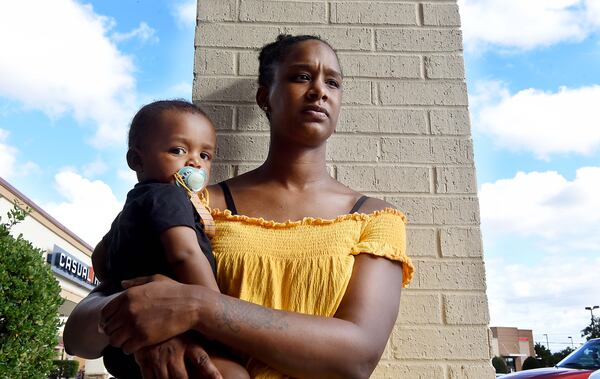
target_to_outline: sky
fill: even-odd
[[[579,331],[589,324],[590,314],[584,307],[600,304],[600,200],[600,76],[600,0],[459,0],[464,40],[466,70],[482,223],[491,325],[533,329],[535,341],[546,343],[546,333],[552,350],[557,351],[574,343],[583,342]],[[124,162],[128,121],[141,105],[161,98],[191,98],[196,0],[101,0],[0,1],[0,175],[92,246],[100,239],[123,204],[125,196],[136,180]]]

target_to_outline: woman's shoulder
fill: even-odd
[[[313,197],[313,206],[324,209],[332,208],[328,213],[341,215],[342,214],[353,213],[370,214],[389,209],[395,210],[395,206],[381,199],[374,197],[366,196],[361,193],[356,191],[334,179],[326,185],[321,187],[318,192],[318,196]],[[228,188],[232,191],[237,203],[239,199],[250,198],[257,200],[260,195],[270,191],[261,190],[261,184],[249,179],[246,174],[226,180],[224,182]],[[222,186],[219,184],[214,184],[208,187],[209,199],[210,208],[227,209],[227,204]]]
[[[368,214],[386,209],[395,209],[395,206],[379,198],[369,196],[354,190],[347,186],[337,181],[336,182],[336,191],[333,191],[333,195],[335,196],[337,192],[337,196],[344,196],[350,199],[351,203],[355,205],[351,208],[359,213]]]
[[[255,180],[254,182],[248,172],[243,174],[239,175],[208,186],[207,189],[209,196],[209,205],[211,208],[226,209],[227,205],[223,187],[227,187],[232,192],[236,193],[257,187]]]
[[[226,209],[226,203],[222,187],[218,184],[212,184],[207,187],[208,195],[208,201],[210,208]]]
[[[396,209],[396,207],[389,203],[381,199],[373,197],[367,197],[364,202],[358,210],[359,213],[369,214],[387,209]],[[359,198],[363,196],[364,195],[360,195]]]

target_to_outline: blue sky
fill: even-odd
[[[579,331],[590,321],[585,306],[600,304],[600,254],[600,174],[600,2],[595,0],[459,0],[465,43],[465,58],[479,191],[491,318],[491,325],[533,329],[536,340],[543,341],[548,333],[553,351],[569,345],[568,335],[580,342]],[[136,180],[124,163],[126,126],[138,106],[157,98],[191,97],[195,0],[124,1],[88,1],[60,0],[45,2],[21,1],[0,3],[0,143],[0,175],[93,245],[121,207],[125,194]]]

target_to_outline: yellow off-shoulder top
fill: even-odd
[[[406,253],[405,216],[397,209],[387,208],[370,214],[355,213],[340,216],[332,220],[310,218],[282,223],[233,214],[228,210],[212,209],[211,213],[216,225],[216,234],[212,241],[212,247],[217,263],[217,275],[219,287],[222,293],[271,308],[314,315],[332,317],[340,304],[351,276],[355,255],[363,253],[375,255],[403,263],[403,288],[412,280],[413,266]],[[248,367],[252,378],[284,378],[281,374],[257,362],[250,361]]]

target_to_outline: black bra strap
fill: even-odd
[[[224,197],[227,207],[227,209],[229,209],[233,215],[237,215],[237,210],[230,190],[227,184],[223,181],[218,183],[220,187],[221,187],[223,191]]]
[[[357,201],[352,208],[349,213],[351,214],[356,212],[360,209],[363,204],[368,198],[368,196],[364,195],[357,200]]]

